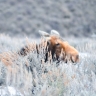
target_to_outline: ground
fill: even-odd
[[[42,63],[41,60],[42,59],[44,54],[43,54],[42,50],[39,56],[37,56],[36,50],[32,51],[25,56],[21,56],[17,54],[18,52],[22,47],[22,46],[27,45],[35,44],[34,41],[36,42],[40,41],[39,42],[41,41],[36,39],[33,40],[29,38],[25,39],[26,38],[22,39],[12,38],[8,36],[4,35],[0,35],[0,72],[1,70],[0,79],[0,92],[1,96],[5,96],[6,95],[11,96],[15,95],[16,96],[82,96],[91,96],[89,95],[95,96],[96,94],[96,49],[95,38],[82,38],[82,40],[78,38],[79,39],[73,38],[65,38],[67,41],[79,51],[80,59],[79,63],[73,64],[70,62],[67,63],[61,62],[58,64],[55,63],[57,62],[52,62]],[[9,90],[13,90],[12,92]]]

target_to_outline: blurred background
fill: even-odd
[[[38,31],[39,30],[47,31],[49,34],[52,29],[56,30],[60,33],[62,37],[89,37],[94,33],[96,33],[96,0],[0,0],[0,34],[3,33],[8,35],[12,37],[19,37],[21,38],[25,36],[30,37],[37,37],[39,36]]]

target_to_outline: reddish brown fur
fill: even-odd
[[[68,60],[69,61],[70,60],[74,63],[79,61],[79,54],[77,50],[73,47],[68,44],[68,43],[63,41],[57,37],[55,36],[50,36],[50,40],[48,41],[49,43],[48,47],[48,51],[51,51],[52,57],[53,60],[54,58],[54,54],[56,54],[56,60],[57,58],[57,61],[60,56],[62,48],[63,50],[63,58],[66,62],[66,64]],[[47,60],[47,59],[46,58],[46,60]]]
[[[50,36],[50,39],[47,41],[47,45],[46,48],[47,50],[46,50],[47,51],[45,55],[45,62],[48,61],[48,52],[51,52],[52,57],[53,61],[56,59],[58,60],[59,57],[61,52],[61,47],[57,46],[58,44],[57,41],[59,38],[55,36]],[[54,55],[56,54],[56,58],[54,58]],[[47,49],[48,48],[48,49]]]
[[[70,60],[74,63],[78,62],[79,60],[79,54],[77,50],[73,47],[68,44],[68,42],[64,42],[63,40],[63,42],[60,40],[58,40],[58,44],[59,42],[61,46],[62,47],[65,54],[65,59],[67,59],[66,63],[69,59]]]

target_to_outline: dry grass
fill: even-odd
[[[2,52],[4,53],[0,54],[0,59],[6,66],[10,65],[11,66],[17,59],[17,54],[12,52]]]
[[[63,62],[60,62],[58,66],[57,66],[56,62],[52,62],[52,58],[49,52],[49,57],[50,57],[47,63],[44,63],[44,59],[43,61],[44,55],[44,47],[46,46],[46,42],[43,41],[43,39],[41,39],[41,45],[38,46],[39,54],[40,55],[37,54],[36,49],[36,43],[32,43],[28,40],[23,41],[27,44],[29,50],[27,55],[25,56],[18,55],[16,52],[16,48],[15,50],[10,52],[11,46],[9,47],[8,52],[2,52],[0,55],[0,72],[1,70],[0,79],[0,83],[3,78],[4,82],[2,82],[2,86],[12,86],[16,88],[25,96],[82,96],[91,96],[89,95],[95,96],[96,94],[96,86],[95,88],[96,82],[96,57],[94,54],[96,46],[94,38],[93,40],[89,39],[86,42],[86,40],[82,40],[81,44],[82,45],[78,44],[79,40],[76,42],[69,42],[77,48],[80,52],[80,62],[75,65],[70,62],[67,63],[67,64]],[[17,53],[18,51],[18,49],[22,48],[20,47],[18,48],[17,49]],[[85,49],[86,53],[84,51]],[[90,41],[90,46],[89,44]],[[88,50],[87,48],[88,46]],[[42,63],[41,61],[42,59]]]

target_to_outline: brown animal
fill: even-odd
[[[52,57],[53,61],[57,60],[59,63],[60,59],[60,58],[61,53],[63,57],[61,59],[65,61],[66,63],[71,60],[71,62],[72,62],[74,63],[79,62],[79,53],[78,52],[75,48],[68,44],[68,42],[66,42],[61,39],[60,38],[60,37],[53,35],[48,37],[50,38],[47,40],[47,44],[45,58],[45,62],[49,61],[48,60],[48,52],[51,52]],[[55,56],[56,54],[56,58]]]
[[[43,31],[40,31],[43,37],[45,37],[47,40],[47,45],[45,46],[45,50],[44,55],[45,53],[44,61],[47,62],[49,57],[49,55],[47,54],[51,53],[52,59],[54,61],[58,60],[56,61],[60,62],[60,60],[62,60],[66,62],[66,64],[69,60],[70,61],[74,63],[79,62],[79,54],[77,50],[73,47],[68,44],[68,42],[63,41],[60,37],[60,35],[58,36],[59,33],[55,32],[57,31],[53,31],[52,35],[50,35],[47,33]],[[19,54],[24,55],[24,56],[27,55],[28,52],[29,54],[30,50],[26,45],[25,47],[20,50]],[[41,53],[39,52],[40,50],[39,49],[39,45],[36,45],[37,54]],[[56,35],[53,34],[56,33]],[[40,45],[42,45],[41,43]]]

